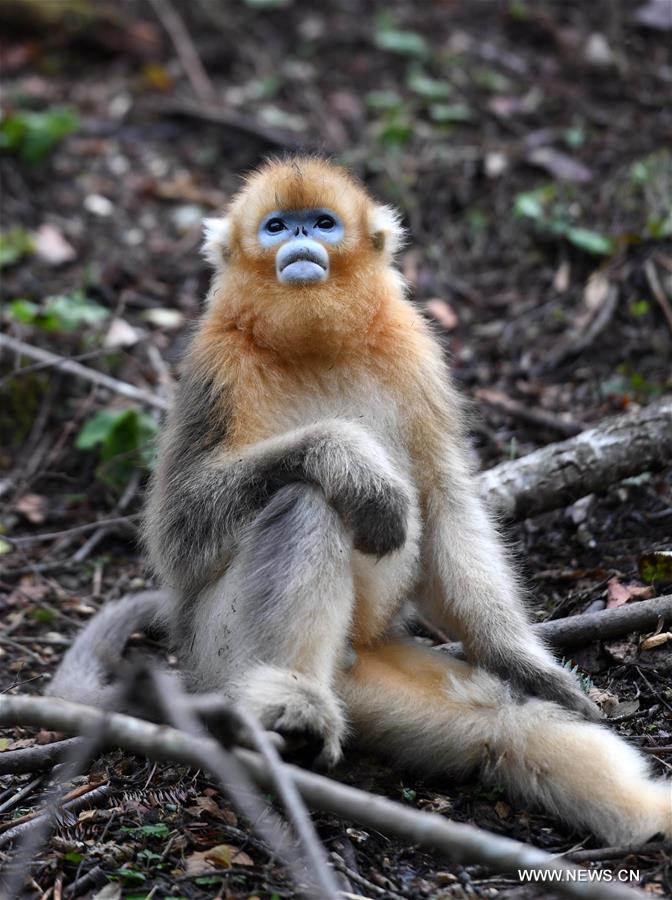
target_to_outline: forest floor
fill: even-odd
[[[3,118],[0,123],[2,330],[12,337],[65,356],[167,399],[189,329],[201,310],[209,275],[199,253],[201,219],[222,209],[244,172],[268,154],[304,147],[324,151],[351,166],[379,197],[401,208],[412,239],[400,260],[414,300],[437,324],[457,382],[472,404],[473,451],[483,468],[523,454],[672,390],[672,26],[661,3],[563,0],[424,0],[350,0],[322,6],[303,0],[248,0],[234,4],[173,2],[185,21],[225,116],[220,123],[205,118],[152,4],[19,0],[2,4]],[[151,583],[134,531],[160,413],[52,367],[4,351],[0,366],[0,625],[0,691],[42,692],[65,647],[100,605]],[[91,896],[108,881],[105,897],[292,897],[291,884],[206,775],[116,752],[100,757],[82,783],[110,785],[102,805],[64,818],[34,863],[32,897]],[[672,473],[641,476],[506,530],[540,620],[636,601],[647,591],[637,566],[643,552],[672,549]],[[548,896],[549,892],[470,866],[458,866],[329,815],[313,816],[325,845],[351,873],[351,892],[366,897]],[[475,783],[424,780],[352,752],[334,774],[340,780],[557,852],[598,846],[593,839]],[[672,644],[647,654],[634,638],[582,647],[571,660],[604,693],[617,730],[649,755],[656,771],[672,775]],[[655,852],[612,859],[605,867],[639,869],[641,883],[651,895],[672,896],[672,856]],[[0,779],[0,833],[38,806],[43,785],[8,803],[34,776]],[[55,735],[28,728],[0,731],[0,751],[51,741]],[[223,844],[242,852],[222,866],[203,869],[201,852]],[[101,871],[93,883],[80,880],[97,866]]]

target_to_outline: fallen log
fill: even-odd
[[[665,626],[672,625],[672,595],[665,595],[653,599],[627,604],[619,608],[590,613],[586,613],[545,622],[533,624],[533,629],[551,647],[558,650],[598,640],[607,640],[622,637],[632,632],[641,632],[655,629],[661,619]],[[463,656],[462,645],[458,642],[450,642],[435,648],[455,656]]]
[[[610,418],[572,438],[543,447],[519,459],[502,463],[480,474],[478,487],[489,506],[507,518],[518,520],[569,504],[584,496],[642,472],[659,470],[672,464],[672,397],[666,397],[640,410]]]

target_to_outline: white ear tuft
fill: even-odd
[[[401,215],[394,207],[380,204],[374,206],[369,215],[369,231],[375,249],[382,251],[389,257],[393,257],[403,244],[405,240],[405,231],[401,223]]]
[[[220,218],[207,218],[203,220],[204,238],[202,246],[202,253],[206,260],[215,268],[219,268],[229,255],[230,225],[228,217]]]

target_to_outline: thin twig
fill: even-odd
[[[285,863],[292,874],[297,887],[305,883],[304,865],[292,847],[287,829],[277,815],[257,791],[244,768],[232,753],[226,751],[219,743],[209,740],[191,707],[190,702],[182,692],[178,680],[165,671],[150,669],[149,673],[162,714],[178,729],[177,734],[188,735],[193,742],[199,767],[206,768],[216,776],[228,795],[254,828]],[[337,894],[328,892],[325,896],[331,900]],[[317,884],[321,885],[323,879],[317,878]],[[313,894],[316,898],[322,895]]]
[[[4,536],[10,544],[21,546],[56,540],[66,537],[71,537],[101,528],[112,529],[128,525],[141,518],[140,513],[123,516],[115,517],[81,525],[59,531],[15,537]]]
[[[16,377],[20,377],[49,368],[60,368],[64,362],[82,362],[86,360],[113,354],[118,352],[116,348],[99,348],[68,358],[58,359],[46,362],[38,362],[12,371],[0,379],[0,387],[2,387],[8,382]]]
[[[181,17],[170,0],[149,0],[157,16],[170,37],[176,51],[182,67],[200,103],[207,105],[215,105],[218,101],[216,92],[203,65],[190,35]]]
[[[670,330],[672,332],[672,307],[668,298],[662,286],[652,258],[649,258],[644,265],[644,269],[651,292],[661,308]]]
[[[337,898],[338,887],[331,873],[324,849],[318,838],[303,801],[295,785],[284,770],[280,756],[255,718],[244,707],[239,707],[237,711],[241,719],[248,729],[256,746],[271,773],[274,785],[282,801],[288,816],[302,844],[316,882],[324,892],[321,896]]]
[[[6,878],[4,888],[4,900],[13,900],[21,894],[22,886],[40,847],[46,840],[57,821],[63,798],[66,794],[67,778],[71,778],[85,770],[94,755],[99,744],[98,735],[102,730],[103,717],[85,732],[86,741],[74,747],[64,763],[65,771],[46,799],[43,815],[39,816],[25,827],[20,834],[21,842],[14,857],[6,868]],[[20,835],[12,829],[0,838],[2,844],[7,843]]]
[[[28,783],[21,788],[14,794],[1,804],[0,802],[0,814],[8,811],[18,804],[22,799],[30,794],[37,787],[43,782],[45,776],[39,776]]]
[[[585,430],[585,425],[574,420],[569,420],[557,414],[535,407],[531,407],[512,398],[500,391],[489,389],[479,389],[474,392],[477,399],[496,410],[503,412],[508,415],[537,426],[548,429],[568,437],[574,436]]]
[[[112,789],[108,783],[92,787],[85,792],[69,800],[61,799],[57,812],[57,820],[61,813],[66,813],[71,816],[83,809],[105,800],[110,796]],[[0,848],[9,845],[25,834],[30,833],[33,829],[44,826],[45,810],[39,810],[33,814],[14,821],[0,836]]]
[[[413,809],[387,799],[284,763],[284,767],[309,807],[326,811],[403,840],[432,850],[462,863],[480,863],[507,872],[523,869],[576,869],[539,849],[465,824],[451,821],[437,814]],[[213,755],[222,751],[214,739],[194,736],[168,726],[162,726],[119,713],[104,713],[94,708],[46,697],[6,696],[0,697],[0,723],[6,725],[35,725],[70,733],[85,733],[100,723],[103,744],[143,754],[157,761],[170,761],[211,770]],[[609,900],[634,900],[643,894],[621,884],[591,883],[564,878],[554,883],[555,889],[568,896]],[[233,755],[257,784],[273,789],[273,780],[263,759],[251,750],[235,749]]]
[[[4,334],[0,334],[0,349],[5,349],[41,362],[56,365],[64,372],[137,402],[164,411],[168,408],[168,403],[165,399],[135,386],[119,380],[74,361],[16,339]]]

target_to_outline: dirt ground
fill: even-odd
[[[156,3],[77,0],[7,0],[0,7],[3,90],[0,147],[2,186],[2,332],[167,398],[190,325],[199,315],[209,275],[199,253],[201,219],[220,211],[246,171],[268,154],[300,148],[324,152],[350,165],[379,197],[401,208],[412,239],[400,260],[414,300],[437,324],[459,386],[473,403],[473,451],[483,468],[569,436],[611,414],[644,405],[672,388],[672,3],[619,0],[386,0],[347,0],[321,5],[302,0],[174,1],[202,62],[217,110],[208,114],[179,58]],[[159,412],[67,373],[5,350],[0,361],[0,691],[40,692],[71,638],[101,604],[151,583],[134,533]],[[64,817],[36,859],[26,897],[92,896],[109,882],[107,897],[294,897],[289,879],[205,775],[114,752],[101,758],[81,783],[107,785],[104,800]],[[540,620],[639,600],[646,591],[637,566],[644,552],[672,549],[672,472],[640,475],[565,508],[506,529]],[[315,821],[328,851],[337,855],[351,893],[365,897],[542,897],[551,893],[472,866],[458,866],[331,816],[318,814]],[[587,683],[607,693],[615,729],[646,752],[660,774],[672,770],[672,644],[647,654],[633,638],[585,647],[573,657]],[[556,852],[597,847],[594,839],[477,785],[421,780],[351,753],[335,777],[422,809],[429,809]],[[597,867],[638,869],[640,884],[653,896],[672,896],[672,854],[664,850],[593,863]],[[35,776],[0,777],[0,861],[3,831],[37,808],[44,785],[38,782],[18,801],[11,798]],[[28,728],[0,731],[0,751],[49,741],[54,735]],[[222,866],[199,871],[194,855],[221,844],[235,848]]]

